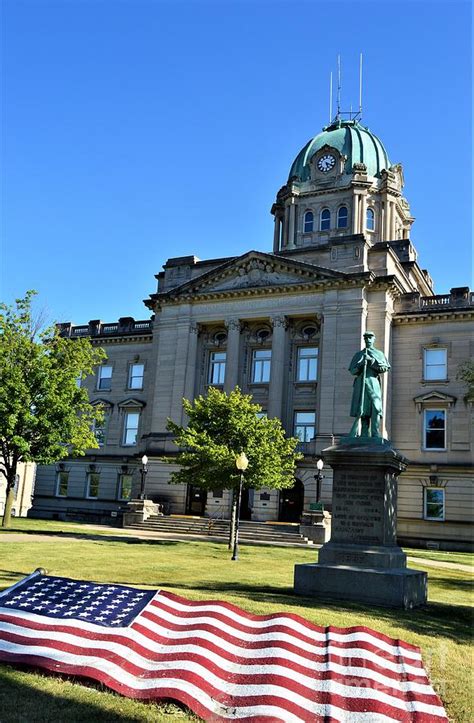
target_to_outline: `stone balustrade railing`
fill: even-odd
[[[153,320],[140,320],[136,321],[131,317],[121,317],[118,322],[110,323],[104,323],[100,320],[92,320],[86,325],[73,326],[70,322],[58,324],[57,327],[61,336],[65,337],[74,338],[87,336],[94,337],[108,336],[128,334],[137,334],[152,333]]]
[[[462,308],[474,307],[474,292],[470,291],[469,287],[457,287],[451,289],[450,294],[437,295],[425,297],[416,292],[404,294],[396,300],[395,310],[397,313],[416,312],[426,312],[438,310],[454,310]]]

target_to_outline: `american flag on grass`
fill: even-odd
[[[383,723],[389,721],[428,723],[447,721],[446,714],[425,673],[418,648],[363,627],[341,628],[320,628],[294,614],[252,615],[229,603],[213,601],[195,602],[167,592],[143,590],[119,585],[98,584],[49,576],[37,571],[0,594],[0,660],[13,664],[29,664],[53,671],[95,679],[127,697],[147,699],[173,699],[184,704],[206,721],[241,720],[257,723],[334,721]]]

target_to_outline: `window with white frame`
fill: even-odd
[[[129,365],[128,389],[143,389],[144,367],[144,363],[133,363]]]
[[[226,357],[226,352],[222,351],[218,352],[211,352],[209,360],[209,368],[208,383],[212,385],[223,385],[225,379]]]
[[[253,351],[252,362],[252,383],[268,383],[270,380],[271,358],[271,349],[257,349]]]
[[[443,521],[445,518],[445,489],[437,487],[424,487],[424,519],[429,520]]]
[[[68,489],[69,471],[60,470],[57,474],[56,483],[56,496],[61,497],[67,497]]]
[[[342,228],[346,228],[348,225],[348,210],[346,206],[342,206],[338,209],[337,222],[337,227],[338,229]]]
[[[307,411],[295,411],[294,418],[294,436],[298,438],[302,442],[309,442],[314,438],[316,429],[315,425],[316,421],[316,416],[315,412]]]
[[[297,354],[297,382],[308,381],[316,381],[317,377],[318,351],[318,347],[299,347]]]
[[[101,365],[98,369],[97,389],[104,390],[111,390],[112,371],[113,367],[110,365]]]
[[[423,445],[426,450],[446,450],[446,410],[442,409],[424,409],[424,424]]]
[[[367,208],[366,215],[366,229],[369,230],[374,231],[375,229],[375,214],[373,209],[371,208]]]
[[[320,229],[321,231],[330,229],[331,219],[331,217],[329,209],[324,209],[321,211],[320,218]]]
[[[101,422],[94,421],[93,426],[93,431],[98,445],[103,446],[106,442],[108,422],[109,420],[109,411],[105,410],[103,413],[103,418]]]
[[[123,446],[130,446],[135,445],[137,440],[140,416],[140,412],[136,411],[125,412],[124,418],[123,441]]]
[[[99,494],[100,480],[100,473],[96,472],[89,472],[87,475],[87,482],[86,497],[93,499],[98,498]]]
[[[314,215],[312,211],[306,211],[304,215],[304,223],[303,227],[304,233],[309,233],[313,232],[314,228]]]
[[[133,475],[127,473],[123,473],[119,475],[118,486],[118,493],[117,498],[120,500],[127,500],[131,499],[133,479]]]
[[[439,381],[447,379],[447,348],[425,348],[423,351],[423,379],[426,381],[435,380]]]

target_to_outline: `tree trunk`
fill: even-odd
[[[14,489],[16,477],[16,465],[14,469],[9,470],[9,475],[7,479],[6,497],[3,518],[2,523],[2,527],[7,528],[11,527],[11,511],[13,506],[14,500]]]
[[[237,501],[236,492],[234,488],[232,491],[233,496],[232,497],[232,506],[230,526],[229,532],[229,536],[228,549],[231,550],[233,549],[235,536],[236,526]]]

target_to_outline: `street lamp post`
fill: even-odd
[[[317,470],[317,474],[315,475],[316,485],[316,503],[320,503],[321,493],[321,488],[323,477],[322,471],[324,466],[323,459],[319,458],[316,464]]]
[[[234,542],[232,560],[234,561],[238,560],[238,544],[239,526],[241,502],[242,493],[244,478],[244,473],[248,466],[249,462],[245,453],[241,452],[236,458],[236,466],[240,473],[240,480],[238,493],[235,528]]]
[[[144,500],[145,498],[146,476],[148,471],[147,465],[148,463],[148,457],[144,454],[141,459],[142,466],[140,470],[141,478],[141,482],[139,498],[140,500]]]

